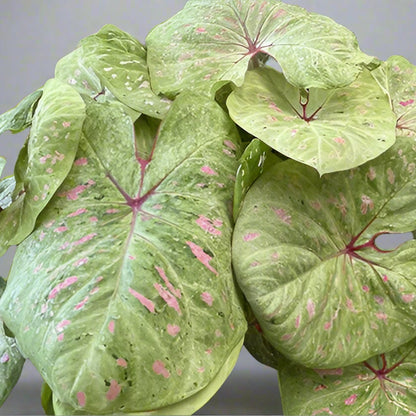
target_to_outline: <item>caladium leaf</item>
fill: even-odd
[[[48,384],[44,382],[43,382],[41,390],[41,403],[46,415],[55,415],[54,407],[53,406],[53,393]]]
[[[239,165],[237,169],[236,178],[236,182],[234,190],[233,213],[234,220],[237,219],[241,204],[248,190],[253,183],[263,172],[265,161],[271,152],[271,148],[264,143],[257,139],[253,139],[248,145],[244,151],[239,161]],[[231,153],[231,149],[226,151]]]
[[[397,127],[402,134],[409,134],[414,135],[416,132],[416,67],[403,57],[399,56],[392,56],[378,68],[372,72],[372,74],[389,96],[391,100],[392,107],[397,117]]]
[[[34,229],[36,219],[65,178],[72,166],[79,142],[81,127],[85,117],[85,104],[77,92],[60,81],[52,79],[47,81],[43,89],[43,94],[37,106],[32,122],[32,127],[29,138],[20,153],[15,169],[16,184],[12,197],[12,204],[6,209],[0,212],[0,227],[2,231],[0,235],[0,255],[10,246],[19,243]]]
[[[157,95],[151,90],[146,59],[146,49],[132,36],[112,25],[106,25],[99,32],[84,39],[79,43],[82,51],[81,55],[86,67],[91,68],[106,88],[121,102],[134,110],[156,118],[162,118],[166,115],[171,103],[169,99]],[[73,79],[77,81],[76,73]],[[79,74],[83,72],[81,67]]]
[[[15,339],[7,335],[2,321],[0,319],[0,406],[2,405],[9,395],[19,378],[25,361],[18,348]],[[6,284],[5,280],[0,276],[0,297],[3,294]]]
[[[59,406],[90,414],[151,411],[190,401],[194,412],[208,397],[196,395],[203,390],[212,392],[214,378],[224,379],[223,367],[228,371],[244,336],[246,323],[235,289],[231,269],[232,195],[240,142],[234,123],[215,102],[198,96],[184,95],[175,100],[154,141],[153,149],[147,159],[140,157],[144,153],[137,146],[146,141],[136,137],[140,132],[117,103],[89,103],[78,153],[71,172],[39,218],[37,228],[18,248],[0,310],[16,336],[22,349],[31,359],[53,391],[55,412],[59,413]],[[222,151],[232,147],[236,156]]]
[[[325,175],[321,179],[313,169],[291,160],[280,163],[269,169],[256,181],[246,195],[235,227],[233,241],[233,262],[238,282],[251,306],[267,340],[278,350],[291,359],[306,366],[328,368],[348,365],[362,361],[373,355],[391,350],[414,337],[416,324],[414,303],[416,299],[416,241],[412,240],[391,251],[384,251],[374,242],[379,234],[395,232],[401,233],[413,230],[416,222],[416,181],[415,166],[416,152],[415,139],[411,137],[399,137],[397,143],[380,157],[352,171]]]
[[[12,194],[14,190],[15,186],[15,181],[14,176],[11,176],[0,179],[0,211],[8,207],[12,202]],[[6,159],[0,156],[0,176],[2,172],[6,163]]]
[[[416,390],[414,380],[414,375],[416,371],[416,356],[415,341],[414,340],[388,353],[373,357],[365,362],[346,367],[326,370],[315,370],[303,367],[287,360],[280,360],[279,371],[279,382],[282,399],[284,414],[289,415],[413,415],[416,408]]]
[[[288,81],[299,88],[330,88],[348,85],[355,79],[364,66],[374,63],[374,59],[360,51],[355,37],[352,32],[328,18],[276,0],[255,0],[251,1],[231,0],[189,0],[183,10],[167,21],[155,27],[145,39],[148,50],[148,62],[152,85],[155,91],[173,96],[185,89],[200,90],[212,94],[223,84],[232,81],[238,86],[242,84],[250,61],[256,60],[256,54],[268,54],[278,61]]]
[[[26,97],[15,107],[7,112],[0,115],[0,134],[8,130],[9,130],[13,133],[17,133],[25,129],[31,125],[34,112],[37,103],[42,95],[42,90],[37,90]]]
[[[303,99],[299,90],[288,83],[282,74],[271,68],[260,68],[248,72],[244,84],[230,95],[227,102],[231,117],[241,127],[257,137],[282,154],[316,168],[321,175],[325,173],[350,169],[376,157],[387,149],[395,142],[396,132],[396,116],[391,110],[388,98],[368,71],[363,71],[357,80],[347,87],[331,90],[311,89]]]

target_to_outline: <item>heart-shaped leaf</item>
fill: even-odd
[[[310,89],[306,98],[302,98],[299,90],[288,83],[282,74],[271,68],[260,68],[248,72],[243,86],[235,90],[227,100],[230,115],[237,124],[281,153],[291,158],[316,168],[321,175],[325,173],[344,170],[355,167],[377,156],[389,148],[395,141],[396,116],[391,110],[388,98],[368,71],[364,71],[354,83],[346,87],[332,90]]]
[[[407,134],[414,135],[416,132],[416,67],[403,57],[399,56],[392,56],[378,68],[371,73],[390,97],[392,106],[397,118],[397,127],[401,132],[401,134]]]
[[[42,95],[42,90],[37,90],[26,97],[15,107],[7,112],[0,115],[0,134],[8,130],[9,130],[13,133],[17,133],[25,129],[31,125],[33,116],[37,103]]]
[[[416,176],[415,172],[416,144],[413,137],[399,137],[397,143],[380,157],[354,170],[326,175],[320,178],[312,168],[290,160],[280,163],[269,169],[253,184],[244,201],[235,227],[233,243],[233,262],[238,282],[251,306],[267,340],[277,349],[291,359],[309,367],[331,368],[359,362],[379,353],[391,350],[414,337],[416,326],[416,240],[409,241],[392,251],[384,251],[377,246],[376,237],[383,233],[412,231],[416,223]]]
[[[0,319],[0,407],[7,398],[20,377],[20,376],[25,360],[17,347],[15,339],[6,334],[2,321]],[[0,277],[0,297],[3,294],[6,284],[3,278]]]
[[[84,66],[91,68],[106,88],[121,102],[134,110],[156,118],[162,118],[166,115],[171,103],[167,98],[157,96],[151,89],[146,60],[146,50],[136,39],[112,25],[106,25],[99,32],[84,39],[80,43],[81,50],[80,57],[80,66],[78,72],[75,68],[73,80],[78,84],[80,80],[80,75],[84,73]]]
[[[0,256],[11,245],[18,244],[33,230],[37,216],[41,212],[65,178],[72,166],[77,149],[82,125],[85,117],[85,104],[77,92],[60,81],[52,79],[47,81],[43,89],[43,94],[37,106],[32,122],[32,126],[29,138],[20,153],[15,169],[16,184],[12,197],[12,203],[7,209],[0,211],[0,227],[2,231],[0,235]]]
[[[234,123],[215,102],[198,96],[185,95],[177,98],[155,138],[150,154],[141,145],[140,126],[133,129],[132,121],[117,103],[89,103],[80,146],[72,171],[40,217],[35,231],[19,246],[0,308],[25,353],[40,371],[53,392],[56,413],[61,407],[92,414],[149,411],[189,403],[193,412],[204,403],[228,374],[241,346],[246,326],[244,316],[235,290],[231,268],[232,197],[238,154],[229,154],[228,150],[238,153],[240,144]]]
[[[277,60],[289,82],[301,88],[330,88],[348,85],[355,79],[364,66],[372,64],[374,60],[360,51],[355,37],[352,32],[328,18],[275,0],[255,0],[251,1],[231,0],[189,0],[184,9],[166,22],[154,28],[145,39],[148,50],[148,61],[152,85],[155,91],[173,96],[185,89],[202,90],[211,94],[223,84],[232,81],[239,87],[242,83],[251,59],[256,66],[256,55],[268,54]]]
[[[343,368],[324,370],[313,370],[295,364],[287,360],[279,360],[279,382],[282,399],[283,410],[286,415],[407,415],[413,415],[416,408],[416,390],[413,376],[416,372],[416,355],[415,342],[414,340],[388,353],[373,357],[365,362]]]

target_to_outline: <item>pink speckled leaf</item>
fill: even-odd
[[[280,163],[269,169],[253,184],[244,201],[235,228],[233,240],[233,262],[238,282],[251,306],[266,339],[278,350],[291,359],[310,367],[332,367],[343,366],[362,361],[375,354],[390,350],[414,337],[416,326],[416,240],[408,241],[393,251],[382,251],[375,239],[382,233],[401,233],[413,231],[416,221],[416,147],[414,138],[401,136],[395,145],[381,156],[354,170],[325,175],[321,179],[312,168],[290,160]]]
[[[416,66],[412,65],[408,60],[400,56],[392,56],[378,68],[371,73],[390,97],[392,106],[397,118],[397,127],[401,134],[410,135],[415,135],[416,131]]]
[[[232,81],[238,86],[242,85],[247,68],[259,65],[265,55],[269,55],[277,60],[289,82],[301,88],[330,88],[348,85],[355,79],[364,66],[372,64],[373,58],[362,53],[352,32],[328,18],[276,0],[254,0],[250,1],[232,0],[189,0],[183,10],[167,21],[156,27],[147,35],[148,59],[152,86],[158,92],[173,96],[186,89],[190,89],[212,93],[226,83]]]
[[[60,81],[51,78],[43,88],[43,94],[38,103],[32,122],[32,126],[29,137],[20,153],[15,169],[15,176],[16,184],[11,198],[12,204],[0,212],[0,254],[4,253],[9,246],[18,244],[33,230],[37,217],[47,204],[70,170],[76,153],[81,132],[81,127],[85,117],[85,104],[77,92]]]
[[[303,98],[298,88],[290,85],[281,73],[271,68],[260,68],[247,73],[244,84],[230,95],[227,101],[227,106],[234,121],[245,130],[254,135],[279,152],[293,159],[313,167],[321,174],[349,169],[360,165],[376,157],[393,145],[396,137],[396,115],[391,111],[389,99],[368,71],[363,71],[353,84],[343,88],[322,90],[313,88]]]
[[[213,101],[193,95],[182,95],[176,99],[166,118],[157,130],[153,119],[140,117],[134,125],[120,103],[89,101],[79,148],[71,171],[38,220],[36,229],[18,248],[0,310],[25,353],[37,367],[52,390],[55,410],[73,414],[134,413],[153,409],[158,413],[182,403],[188,407],[185,413],[193,413],[216,391],[232,369],[242,344],[246,323],[235,289],[231,269],[232,197],[234,184],[233,179],[239,155],[240,141],[235,126],[226,113]],[[22,308],[20,299],[32,307]],[[154,136],[150,147],[149,139],[152,131]]]
[[[12,337],[6,333],[2,320],[0,320],[0,407],[7,398],[20,377],[20,376],[25,360],[17,346],[15,338]],[[4,279],[0,276],[0,297],[3,294],[6,284]]]
[[[283,409],[286,415],[358,415],[414,415],[416,407],[416,388],[414,380],[414,375],[416,371],[416,356],[415,341],[413,340],[388,353],[373,357],[364,362],[346,367],[327,370],[315,370],[297,365],[285,359],[279,359],[279,382],[281,393]]]

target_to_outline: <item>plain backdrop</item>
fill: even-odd
[[[79,40],[97,31],[108,22],[114,24],[143,42],[150,29],[167,19],[186,5],[184,0],[0,0],[0,114],[14,106],[25,96],[43,85],[47,79],[53,77],[54,67],[57,61],[76,47]],[[287,3],[299,5],[308,9],[328,16],[352,30],[357,35],[362,51],[386,60],[390,55],[402,55],[416,65],[416,26],[414,22],[416,14],[416,0],[347,0],[343,2],[328,0],[288,0]],[[207,414],[282,414],[275,371],[258,363],[243,349],[237,365],[229,379],[215,396],[199,413]],[[41,380],[33,366],[27,362],[22,376],[14,391],[0,410],[0,415],[11,414],[43,414],[39,398]],[[5,174],[11,174],[19,150],[23,144],[26,133],[14,135],[4,133],[0,139],[0,154],[8,158]],[[14,250],[10,250],[0,261],[0,276],[7,276]]]

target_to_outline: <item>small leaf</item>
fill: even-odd
[[[236,182],[234,190],[233,213],[234,220],[237,219],[241,204],[248,190],[256,179],[262,174],[264,167],[266,161],[271,152],[271,148],[264,143],[257,139],[253,139],[246,148],[240,159],[236,174]]]
[[[400,56],[392,56],[381,66],[371,73],[380,85],[390,97],[392,107],[397,117],[397,127],[401,134],[416,135],[416,67],[404,58]]]
[[[288,83],[282,74],[270,68],[262,68],[248,72],[243,86],[235,90],[227,100],[230,115],[237,124],[279,152],[291,158],[316,168],[321,175],[325,173],[350,169],[376,157],[390,147],[395,142],[395,132],[396,118],[390,107],[388,98],[368,71],[364,71],[354,83],[346,87],[332,90],[310,89],[306,99],[301,96],[299,90]]]
[[[55,415],[53,404],[53,393],[48,384],[44,382],[43,382],[41,390],[41,403],[46,415]]]
[[[289,82],[301,88],[332,88],[348,85],[355,79],[365,65],[375,65],[375,60],[360,51],[355,37],[352,32],[328,18],[275,0],[256,0],[252,1],[230,0],[190,0],[186,4],[185,8],[169,20],[154,28],[145,39],[148,50],[148,62],[152,85],[155,91],[173,96],[186,89],[204,91],[211,95],[229,80],[241,87],[250,62],[254,62],[254,66],[261,65],[256,56],[269,55],[277,60]]]
[[[348,365],[365,360],[374,355],[397,347],[414,337],[416,326],[416,240],[411,240],[390,251],[381,249],[376,242],[377,237],[384,233],[413,231],[416,220],[416,147],[413,137],[399,137],[395,145],[376,159],[351,171],[329,174],[320,178],[313,169],[291,160],[284,161],[267,170],[253,185],[246,195],[235,227],[233,241],[233,263],[238,283],[251,306],[268,342],[287,357],[308,367],[329,368]]]
[[[81,55],[87,67],[92,69],[105,87],[121,102],[134,110],[159,119],[165,116],[171,104],[170,100],[156,95],[151,89],[146,60],[146,50],[136,39],[112,25],[105,25],[97,34],[89,36],[79,43],[82,51]]]
[[[79,94],[70,87],[55,79],[51,79],[45,84],[42,97],[37,106],[32,123],[32,127],[29,138],[20,153],[15,169],[16,184],[12,197],[12,204],[6,209],[0,212],[0,225],[2,232],[0,236],[0,255],[10,246],[19,243],[34,229],[36,219],[65,178],[72,166],[78,145],[82,126],[85,116],[85,106]],[[12,186],[11,180],[5,184]]]
[[[98,103],[89,99],[78,153],[70,173],[38,219],[36,228],[18,247],[4,296],[0,301],[1,314],[16,336],[21,347],[38,369],[53,391],[55,411],[96,414],[146,411],[181,406],[189,399],[192,412],[202,405],[229,373],[243,341],[246,323],[234,282],[231,266],[232,199],[240,142],[234,123],[215,102],[204,97],[186,94],[177,98],[158,130],[155,120],[140,117],[135,125],[117,102]],[[150,131],[155,135],[150,147]],[[21,307],[17,299],[31,307]]]
[[[0,115],[0,134],[8,130],[9,130],[13,133],[17,133],[25,129],[31,125],[33,116],[37,103],[42,95],[42,90],[37,90],[26,97],[15,107],[7,112]]]
[[[416,389],[414,383],[414,375],[416,371],[416,356],[415,341],[414,340],[388,353],[373,357],[365,362],[342,368],[323,370],[315,370],[300,366],[284,359],[279,360],[279,382],[284,413],[290,415],[413,415],[416,408]]]

